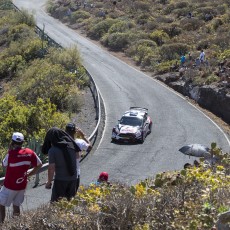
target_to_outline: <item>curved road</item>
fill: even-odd
[[[81,182],[86,185],[95,180],[100,171],[107,171],[110,176],[110,180],[118,180],[128,183],[133,184],[142,179],[153,176],[158,172],[181,169],[185,162],[192,162],[195,158],[190,158],[180,153],[178,149],[186,144],[199,143],[209,146],[214,141],[226,152],[230,152],[230,142],[225,134],[215,123],[194,107],[183,97],[139,71],[129,66],[81,36],[58,21],[47,15],[44,10],[45,0],[14,0],[15,5],[21,8],[27,9],[32,12],[36,20],[37,25],[41,28],[45,27],[45,32],[57,42],[64,47],[77,46],[81,54],[84,65],[89,72],[93,77],[100,91],[105,105],[106,115],[105,128],[103,136],[99,145],[95,152],[84,160],[81,166]],[[114,144],[110,142],[112,128],[125,110],[131,106],[136,106],[147,107],[153,120],[153,124],[152,133],[148,136],[143,144],[135,144],[131,145],[123,144]]]

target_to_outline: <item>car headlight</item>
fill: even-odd
[[[135,133],[137,137],[141,136],[141,130],[139,130]]]
[[[118,134],[119,133],[119,129],[116,127],[114,127],[113,130],[114,133]]]

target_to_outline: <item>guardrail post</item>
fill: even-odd
[[[40,180],[39,175],[39,174],[38,172],[35,176],[35,183],[33,187],[33,188],[36,187],[38,186],[36,185],[38,185]]]

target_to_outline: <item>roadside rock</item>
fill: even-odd
[[[201,86],[195,85],[194,86],[190,80],[183,79],[183,77],[180,77],[179,73],[174,73],[169,73],[153,76],[157,79],[163,82],[176,91],[180,93],[185,96],[187,96],[192,99],[196,102],[202,107],[210,111],[219,117],[223,119],[226,123],[230,124],[230,85],[226,84],[227,85],[222,85],[214,84]]]
[[[229,230],[230,228],[230,211],[226,211],[228,212],[223,213],[218,216],[218,220],[217,221],[216,226],[218,230]]]
[[[213,86],[211,85],[209,86],[208,85],[200,87],[199,92],[200,90],[199,94],[200,96],[197,102],[203,107],[207,108],[209,110],[215,114],[220,117],[229,124],[230,124],[230,94],[229,90],[230,88],[220,88],[214,85]]]

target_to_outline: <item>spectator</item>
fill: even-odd
[[[204,64],[205,58],[205,52],[202,50],[201,50],[199,58],[201,64]]]
[[[211,13],[206,13],[205,16],[205,21],[209,21],[213,19],[213,17]]]
[[[24,137],[22,133],[16,132],[12,136],[12,140],[7,154],[3,160],[2,164],[6,169],[6,173],[3,187],[1,188],[0,195],[0,221],[4,223],[5,215],[5,206],[9,207],[13,203],[13,215],[16,216],[20,215],[20,205],[23,203],[27,184],[27,178],[32,175],[36,174],[43,164],[34,151],[28,148],[23,148],[22,146],[24,141]],[[33,169],[29,172],[27,171],[32,165]]]
[[[180,59],[181,66],[184,67],[184,66],[186,59],[185,55],[182,55]]]
[[[192,56],[190,52],[188,52],[188,66],[191,68],[193,64],[192,65],[193,60]]]
[[[187,15],[187,18],[192,18],[193,17],[191,12],[190,11]]]
[[[194,67],[199,67],[201,63],[199,58],[196,58],[195,62]]]
[[[69,7],[66,13],[66,16],[70,17],[72,13],[71,9]]]
[[[191,61],[192,61],[192,56],[190,52],[188,52],[188,60]]]
[[[82,151],[87,151],[89,152],[92,148],[92,146],[90,142],[83,132],[82,133],[81,129],[77,128],[76,127],[74,123],[68,123],[65,130],[75,141],[81,150]],[[80,182],[80,163],[81,155],[79,151],[79,155],[78,153],[76,162],[77,166],[77,178],[76,191],[78,190]],[[80,138],[75,139],[75,135],[82,137]]]
[[[109,176],[107,172],[101,172],[99,175],[99,176],[96,182],[95,182],[91,184],[99,185],[104,184],[111,185],[109,181],[108,180]]]
[[[100,183],[109,183],[108,180],[109,175],[108,174],[107,172],[101,172],[97,181]]]
[[[51,189],[53,177],[54,177],[54,181],[51,198],[51,202],[57,202],[61,198],[65,197],[69,200],[76,195],[76,180],[77,174],[76,157],[80,149],[71,136],[59,128],[54,127],[47,131],[42,150],[44,154],[48,154],[49,161],[48,172],[48,180],[44,188]]]

